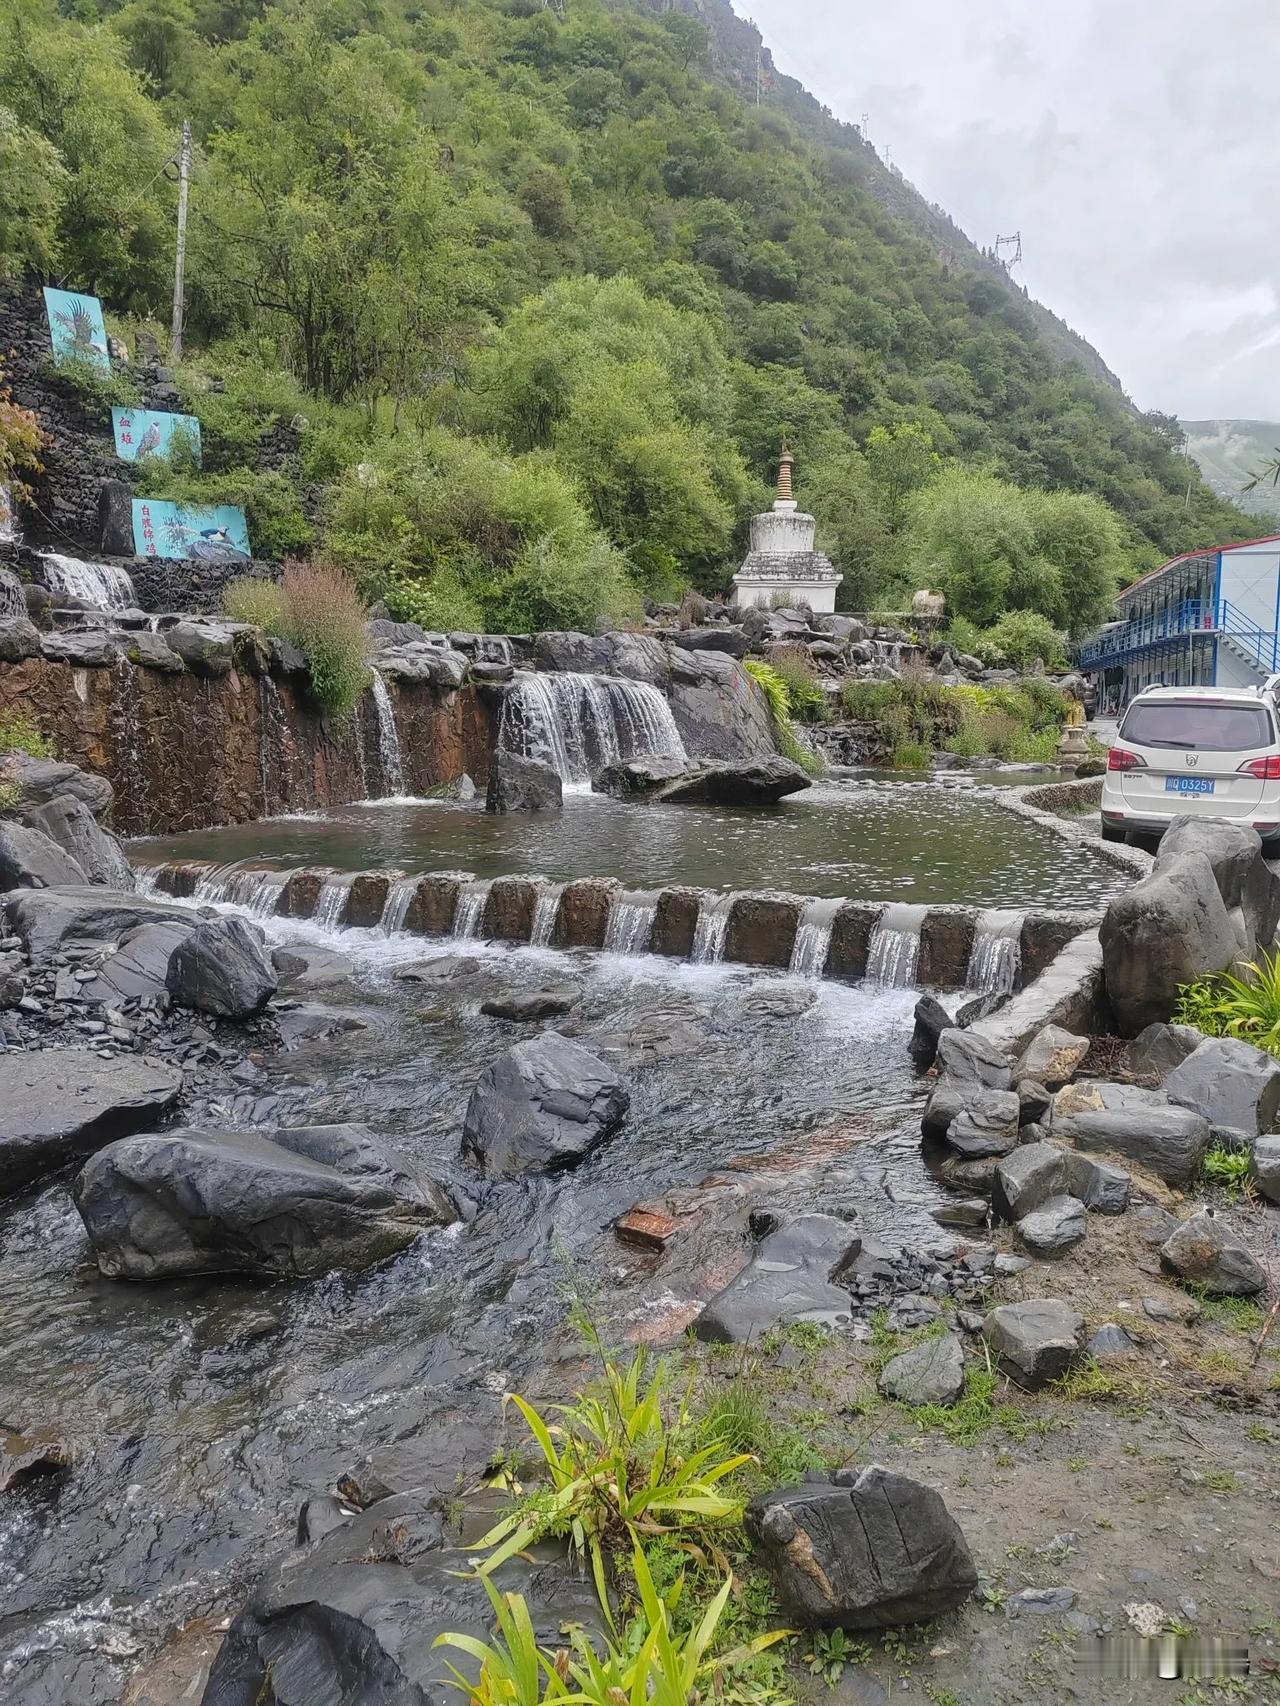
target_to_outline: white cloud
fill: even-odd
[[[847,121],[869,114],[868,134],[929,200],[939,202],[980,245],[1020,228],[1024,253],[1022,283],[1096,345],[1139,404],[1191,417],[1280,418],[1280,299],[1277,295],[1275,68],[1280,61],[1280,8],[1271,0],[1219,0],[1211,12],[1201,0],[984,0],[980,8],[949,0],[899,0],[895,8],[852,7],[844,0],[744,0],[779,63]]]

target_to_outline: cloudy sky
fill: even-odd
[[[1274,0],[900,0],[887,7],[843,0],[734,0],[760,27],[781,69],[797,77],[842,119],[867,123],[868,138],[931,200],[940,203],[979,244],[1020,228],[1025,262],[1014,276],[1095,344],[1139,405],[1190,417],[1280,418],[1280,5]]]

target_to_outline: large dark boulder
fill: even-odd
[[[811,780],[798,764],[775,754],[748,761],[701,764],[656,790],[652,797],[663,804],[688,803],[728,806],[759,806],[768,805],[811,786]]]
[[[622,1124],[630,1104],[629,1090],[614,1070],[586,1048],[553,1030],[511,1047],[485,1070],[474,1088],[465,1114],[462,1148],[487,1175],[505,1177],[533,1170],[552,1171],[574,1165],[612,1135]]]
[[[771,757],[777,753],[776,731],[765,694],[739,661],[716,651],[691,652],[677,645],[669,650],[670,670],[669,703],[686,751],[694,758],[735,760]]]
[[[561,778],[552,766],[540,760],[502,751],[495,754],[491,769],[486,802],[487,811],[497,814],[532,811],[559,810],[563,804],[563,784]]]
[[[229,674],[235,663],[235,635],[232,626],[223,623],[185,619],[164,631],[169,646],[195,675],[214,677]]]
[[[1154,1023],[1144,1028],[1129,1046],[1127,1058],[1128,1071],[1137,1079],[1162,1084],[1171,1072],[1199,1047],[1205,1035],[1191,1025]]]
[[[672,643],[684,650],[697,652],[716,651],[737,659],[744,659],[753,644],[741,627],[706,627],[681,631]]]
[[[962,1532],[935,1489],[874,1464],[866,1469],[840,1471],[830,1483],[818,1482],[780,1489],[755,1500],[748,1510],[747,1530],[775,1585],[785,1618],[805,1626],[871,1629],[927,1621],[962,1604],[977,1586],[977,1573]]]
[[[172,1066],[138,1056],[104,1058],[90,1050],[64,1049],[35,1052],[9,1051],[0,1056],[0,1198],[22,1189],[47,1173],[128,1134],[154,1125],[174,1103],[182,1087],[182,1073]]]
[[[770,1233],[758,1244],[748,1265],[704,1306],[694,1325],[694,1335],[703,1342],[752,1343],[773,1327],[804,1320],[834,1325],[850,1317],[851,1294],[839,1284],[862,1252],[862,1238],[851,1224],[825,1215],[806,1215]]]
[[[1197,1174],[1210,1141],[1210,1123],[1194,1110],[1173,1105],[1161,1091],[1100,1081],[1085,1081],[1069,1087],[1055,1097],[1052,1127],[1056,1139],[1087,1151],[1110,1150],[1142,1166],[1170,1184],[1185,1185]]]
[[[1280,1061],[1274,1055],[1236,1038],[1207,1038],[1165,1079],[1164,1092],[1172,1102],[1202,1115],[1211,1125],[1242,1131],[1252,1137],[1274,1130],[1280,1113]]]
[[[229,1628],[203,1694],[203,1706],[455,1706],[463,1698],[453,1669],[475,1681],[480,1664],[457,1648],[436,1646],[437,1636],[451,1632],[487,1642],[494,1626],[493,1609],[475,1567],[475,1554],[446,1546],[443,1519],[420,1491],[383,1499],[326,1535],[318,1544],[269,1570]],[[564,1646],[564,1625],[600,1629],[599,1605],[586,1575],[571,1569],[560,1552],[548,1545],[535,1548],[532,1558],[513,1559],[493,1574],[495,1587],[525,1598],[537,1639],[547,1648]]]
[[[688,760],[678,757],[644,757],[606,766],[595,775],[592,782],[593,791],[619,799],[633,799],[651,794],[664,785],[685,775],[690,767]]]
[[[1010,1063],[998,1047],[981,1034],[954,1026],[941,1032],[936,1049],[936,1062],[940,1080],[957,1087],[983,1087],[998,1091],[1008,1091],[1012,1088],[1013,1077]]]
[[[202,920],[174,949],[167,968],[166,987],[175,1004],[219,1017],[244,1020],[261,1012],[278,988],[278,979],[264,951],[262,932],[242,918],[230,916]]]
[[[127,893],[135,886],[135,879],[127,858],[117,838],[100,827],[88,806],[73,794],[59,794],[40,805],[28,805],[21,808],[21,817],[28,826],[38,830],[64,849],[84,873],[89,882]]]
[[[1273,873],[1263,855],[1262,839],[1252,826],[1219,819],[1183,817],[1174,821],[1161,839],[1156,865],[1157,870],[1185,853],[1202,853],[1208,858],[1223,902],[1242,934],[1246,957],[1251,958],[1259,948],[1270,949],[1280,925],[1280,879]]]
[[[43,805],[60,795],[69,795],[80,800],[95,817],[101,818],[112,804],[114,791],[107,778],[66,762],[15,753],[8,756],[5,762],[6,778],[19,786],[23,804]]]
[[[0,892],[20,888],[38,889],[63,885],[83,885],[87,880],[85,872],[67,851],[41,830],[10,820],[0,821]]]
[[[41,636],[38,630],[25,614],[0,617],[0,663],[19,663],[30,657],[39,656],[41,652]]]
[[[239,1273],[291,1279],[342,1268],[361,1269],[408,1246],[424,1229],[456,1219],[454,1207],[441,1188],[361,1126],[337,1125],[245,1132],[183,1130],[126,1138],[97,1152],[76,1179],[73,1194],[101,1270],[107,1277],[150,1280],[190,1274]]]
[[[927,1072],[935,1062],[939,1040],[943,1032],[951,1028],[953,1024],[952,1018],[936,997],[926,994],[917,1002],[914,1011],[914,1028],[908,1047],[908,1052],[918,1071]]]
[[[1208,858],[1202,851],[1176,853],[1161,861],[1151,874],[1114,899],[1106,910],[1100,932],[1106,990],[1122,1035],[1134,1036],[1153,1023],[1168,1021],[1176,1006],[1181,986],[1229,968],[1245,948],[1232,924]]]

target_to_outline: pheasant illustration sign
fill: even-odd
[[[46,287],[43,291],[55,363],[68,358],[91,362],[105,369],[110,367],[108,343],[101,302],[93,296]]]
[[[165,500],[136,499],[132,503],[134,543],[137,554],[149,557],[180,559],[209,563],[224,563],[250,559],[251,553],[244,511],[234,506],[190,507]]]
[[[175,447],[175,440],[192,454],[196,466],[200,466],[202,458],[200,422],[193,416],[151,411],[139,408],[115,408],[111,409],[116,453],[121,460],[132,462],[149,455],[168,456]]]

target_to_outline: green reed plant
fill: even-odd
[[[792,719],[790,694],[785,681],[771,665],[756,659],[746,659],[745,668],[766,695],[777,732],[779,749],[783,755],[812,775],[821,775],[825,767],[821,758],[800,743],[796,735]]]
[[[1227,974],[1181,986],[1175,1022],[1191,1024],[1208,1035],[1238,1037],[1274,1054],[1280,1055],[1280,949],[1271,955],[1264,954],[1244,968],[1245,976]]]

